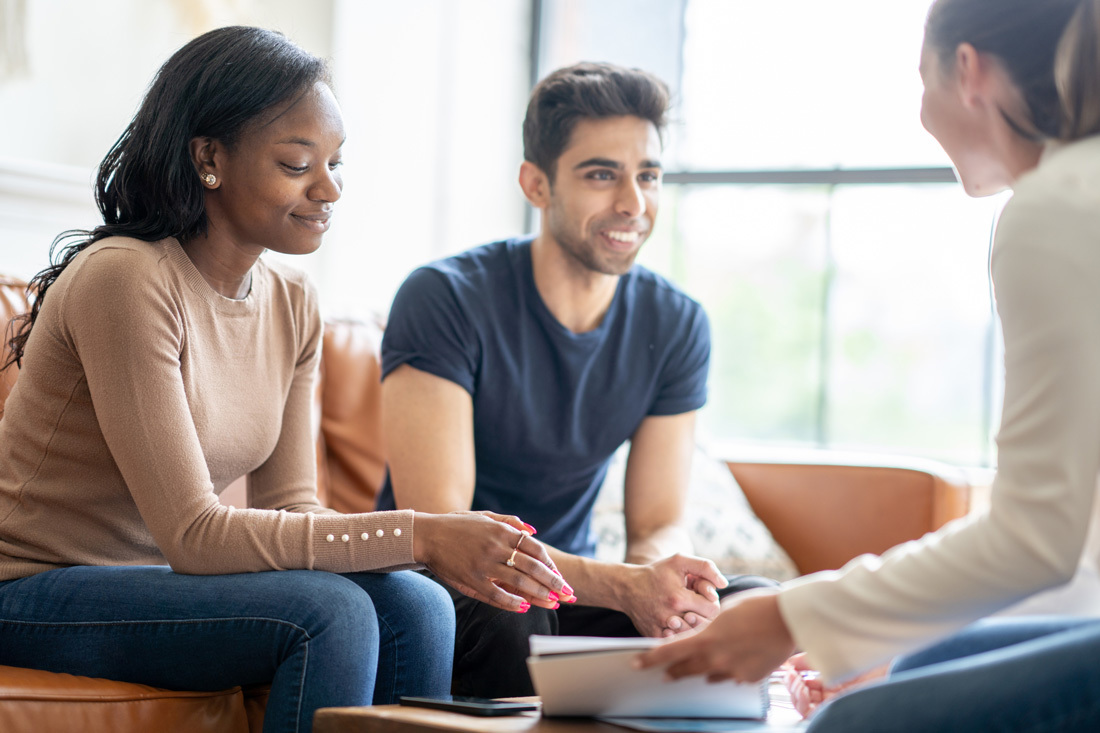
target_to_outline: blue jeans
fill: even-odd
[[[443,588],[414,572],[337,574],[301,570],[206,576],[179,575],[164,567],[80,567],[53,570],[0,584],[0,663],[184,690],[217,690],[239,685],[271,684],[263,731],[310,731],[314,711],[321,707],[393,703],[399,695],[440,695],[449,693],[454,637],[454,606]]]
[[[813,733],[875,731],[934,731],[938,733],[986,731],[1100,731],[1100,620],[1056,617],[1023,617],[982,621],[935,645],[897,660],[886,681],[837,697],[820,708],[807,729]]]

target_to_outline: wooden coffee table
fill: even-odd
[[[537,712],[497,717],[481,717],[424,708],[394,705],[368,707],[322,708],[316,712],[314,720],[314,733],[459,733],[463,732],[496,733],[629,733],[628,729],[588,718],[544,718]],[[800,717],[791,706],[789,696],[782,684],[774,677],[770,689],[772,703],[767,722],[745,721],[733,724],[739,731],[792,731],[800,727]],[[504,698],[504,699],[537,702],[538,697]]]
[[[523,713],[518,715],[495,717],[481,717],[424,708],[394,705],[368,707],[322,708],[315,713],[313,730],[317,733],[426,733],[474,731],[485,733],[626,733],[623,728],[589,719],[544,718],[537,712]]]

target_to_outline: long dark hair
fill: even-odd
[[[236,26],[216,29],[198,37],[179,49],[158,71],[136,115],[102,161],[95,181],[95,200],[105,222],[90,231],[72,230],[56,237],[50,249],[50,265],[31,279],[30,288],[35,297],[30,312],[22,316],[10,341],[11,355],[2,368],[21,363],[27,341],[51,285],[80,252],[99,240],[113,236],[125,236],[151,242],[174,236],[183,242],[207,232],[204,191],[191,158],[190,141],[196,137],[212,137],[232,147],[247,124],[272,107],[301,95],[319,81],[330,82],[326,62],[300,48],[280,33],[259,28]]]
[[[1037,141],[1055,139],[1074,140],[1100,133],[1100,0],[936,0],[929,11],[925,34],[926,44],[938,53],[941,63],[950,69],[958,44],[969,43],[980,52],[991,54],[999,59],[1023,96],[1027,109],[1027,119],[1019,120],[1004,112],[1005,118],[1018,134]]]

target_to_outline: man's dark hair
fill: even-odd
[[[598,119],[622,116],[633,116],[653,123],[659,134],[666,128],[670,97],[667,85],[652,74],[638,69],[629,69],[605,63],[584,62],[552,72],[538,83],[532,92],[523,125],[524,159],[539,167],[553,182],[557,160],[567,146],[576,123],[583,119]]]

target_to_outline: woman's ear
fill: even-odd
[[[966,107],[979,107],[989,100],[992,65],[992,59],[980,53],[970,43],[962,43],[956,48],[954,70],[955,76],[961,100]]]
[[[191,140],[189,147],[191,158],[197,174],[205,187],[209,189],[216,189],[221,184],[221,178],[217,163],[218,144],[215,139],[208,137],[196,137]]]
[[[543,209],[549,205],[550,185],[548,177],[540,168],[530,161],[524,161],[521,166],[519,176],[520,187],[530,204],[536,208]]]

